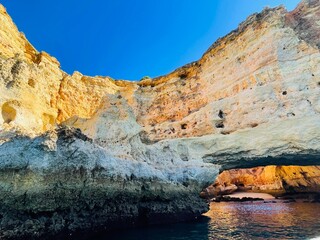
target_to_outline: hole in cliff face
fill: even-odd
[[[296,116],[295,113],[291,112],[289,113],[287,113],[287,117],[292,117]]]
[[[219,118],[223,119],[224,117],[224,112],[221,110],[220,109],[218,114]]]
[[[226,170],[219,174],[215,181],[209,186],[202,191],[200,195],[204,198],[219,202],[222,201],[239,201],[268,200],[274,200],[278,198],[280,202],[289,198],[293,201],[301,201],[320,202],[320,166],[278,166],[270,165],[269,166],[241,169],[234,169]]]
[[[11,69],[11,73],[14,75],[18,75],[20,72],[22,68],[22,63],[24,63],[20,60],[17,60],[14,64]]]
[[[7,123],[8,124],[16,119],[16,117],[17,113],[15,108],[10,105],[10,103],[5,103],[4,105],[3,103],[2,110],[2,116],[4,123]]]
[[[34,79],[29,79],[28,81],[28,85],[32,87],[33,89],[35,87],[35,83]]]
[[[224,128],[225,127],[223,122],[219,122],[215,124],[216,128]]]
[[[187,130],[187,124],[185,123],[183,124],[181,124],[181,129],[185,130],[186,128]]]
[[[9,89],[13,87],[15,82],[14,81],[10,81],[6,84],[6,88]]]
[[[287,91],[283,91],[282,94],[283,95],[287,95]]]
[[[181,73],[178,75],[180,79],[185,79],[189,76],[188,75],[186,72],[182,72],[184,73]]]

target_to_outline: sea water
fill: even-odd
[[[235,239],[294,239],[311,239],[320,237],[320,203],[289,203],[279,202],[275,203],[251,202],[238,203],[234,202],[222,203],[211,203],[210,210],[204,218],[193,222],[156,226],[147,227],[128,230],[123,230],[118,232],[106,233],[98,239],[112,240],[110,239],[125,240],[205,240],[224,239],[228,240]]]

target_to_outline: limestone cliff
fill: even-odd
[[[130,225],[166,222],[168,217],[173,221],[199,216],[208,206],[198,198],[200,190],[214,180],[220,170],[234,168],[275,164],[315,165],[320,163],[320,93],[320,3],[316,0],[304,0],[294,11],[288,12],[282,7],[266,9],[261,13],[252,15],[234,31],[214,44],[199,61],[187,65],[165,76],[138,82],[118,81],[104,76],[89,77],[77,72],[71,75],[61,71],[59,61],[43,52],[39,53],[17,29],[4,7],[0,5],[0,188],[0,238],[36,236],[107,228],[114,228],[118,223]]]
[[[206,193],[211,197],[229,194],[238,191],[247,191],[269,193],[277,196],[285,194],[300,193],[311,193],[320,192],[320,166],[269,166],[265,167],[259,167],[248,169],[235,169],[223,171],[217,178],[213,184],[206,188]]]

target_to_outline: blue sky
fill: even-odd
[[[266,6],[274,7],[283,3],[290,11],[298,4],[299,0],[57,0],[53,1],[35,0],[2,0],[1,2],[7,9],[20,31],[24,32],[31,43],[40,51],[45,51],[54,56],[60,61],[63,70],[70,74],[76,70],[88,75],[97,75],[110,76],[117,79],[140,80],[144,75],[153,77],[169,73],[176,68],[200,58],[203,54],[217,38],[222,37],[238,26],[249,15],[255,12],[259,12]]]

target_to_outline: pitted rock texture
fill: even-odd
[[[191,219],[200,215],[207,208],[207,204],[199,199],[198,189],[212,177],[209,168],[215,176],[215,170],[208,166],[183,162],[173,162],[169,159],[161,158],[157,159],[162,164],[156,164],[154,158],[144,162],[142,161],[120,159],[108,154],[104,149],[92,143],[92,139],[84,135],[79,130],[63,127],[57,130],[35,138],[20,135],[12,136],[5,136],[11,139],[0,146],[0,189],[1,193],[0,200],[0,234],[1,238],[7,238],[52,237],[63,232],[68,235],[80,231],[95,231],[134,226],[144,224],[151,224]]]
[[[217,178],[214,183],[207,188],[203,193],[204,196],[213,197],[229,194],[238,191],[256,192],[269,193],[276,196],[295,193],[313,193],[320,192],[320,166],[269,166],[265,167],[259,167],[248,169],[236,169],[223,171]]]
[[[199,61],[187,65],[165,76],[134,82],[115,80],[109,77],[87,77],[78,72],[69,75],[61,70],[59,62],[44,51],[39,53],[17,29],[4,7],[0,5],[0,207],[0,238],[34,237],[53,236],[59,233],[69,234],[78,231],[92,231],[106,228],[111,229],[119,224],[134,225],[164,222],[169,218],[173,221],[193,218],[206,211],[207,205],[199,199],[200,191],[214,181],[219,171],[226,169],[271,165],[320,165],[320,54],[319,49],[320,25],[320,2],[315,0],[304,0],[294,11],[288,12],[282,7],[266,9],[261,13],[252,15],[234,31],[214,44]]]

